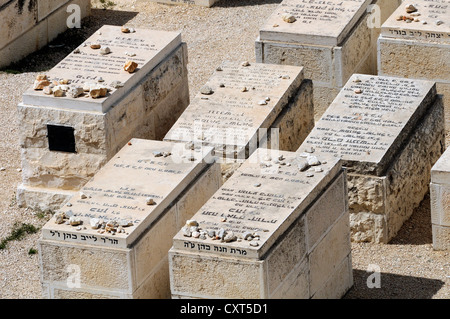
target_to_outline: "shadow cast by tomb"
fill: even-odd
[[[343,298],[344,299],[431,299],[435,293],[441,289],[445,284],[443,281],[435,279],[401,275],[383,272],[379,273],[379,288],[376,286],[369,288],[367,282],[375,285],[376,281],[371,277],[369,277],[375,273],[357,269],[353,269],[353,274],[354,284]]]
[[[281,3],[283,1],[279,0],[219,0],[211,7],[242,7],[256,5],[277,4]]]

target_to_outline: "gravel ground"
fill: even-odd
[[[49,218],[49,214],[18,208],[15,202],[15,190],[21,179],[20,166],[20,149],[18,145],[19,124],[16,119],[16,108],[25,89],[32,85],[35,75],[51,68],[103,24],[125,25],[144,28],[182,31],[182,38],[188,45],[189,63],[188,67],[190,91],[192,96],[209,77],[215,68],[225,60],[254,61],[254,44],[259,28],[281,0],[223,0],[212,8],[160,5],[141,0],[113,0],[116,4],[112,10],[92,9],[92,16],[84,20],[81,29],[70,30],[53,42],[57,46],[49,46],[31,55],[16,65],[11,65],[6,72],[0,72],[0,115],[0,166],[5,168],[0,174],[0,240],[10,235],[15,223],[28,223],[40,228]],[[354,285],[344,298],[350,299],[421,298],[450,299],[450,252],[433,251],[431,230],[429,200],[428,195],[390,244],[352,243],[352,260],[354,272]],[[38,255],[29,253],[30,248],[37,249],[37,243],[40,233],[36,232],[20,240],[10,241],[5,249],[0,250],[0,299],[25,298],[30,299],[41,298]],[[371,264],[379,266],[381,288],[367,288],[367,280],[374,271],[367,271]],[[450,139],[447,134],[447,146]]]

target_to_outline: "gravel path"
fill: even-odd
[[[64,46],[47,47],[9,68],[8,72],[0,72],[0,156],[0,166],[5,168],[0,174],[0,241],[10,235],[15,223],[28,223],[40,228],[49,218],[49,214],[18,208],[15,203],[15,190],[20,181],[20,149],[18,145],[18,132],[20,125],[16,119],[16,108],[25,89],[31,85],[37,73],[50,69],[103,24],[126,25],[136,27],[165,30],[180,30],[184,41],[188,44],[189,63],[188,67],[190,91],[192,96],[209,77],[215,68],[225,60],[254,61],[254,44],[259,28],[281,0],[223,0],[211,8],[191,6],[171,6],[154,4],[144,0],[115,0],[114,10],[93,9],[91,17],[84,20],[81,29],[70,30],[53,42]],[[389,245],[352,243],[352,258],[354,273],[354,286],[344,298],[427,298],[450,299],[450,253],[433,251],[432,246],[429,201],[428,196]],[[38,232],[20,240],[8,242],[6,249],[0,250],[0,298],[41,298],[38,255],[29,253],[30,248],[37,249]],[[373,271],[366,272],[371,264],[378,265],[380,273],[381,288],[368,288],[366,282]],[[447,135],[447,146],[450,139]]]

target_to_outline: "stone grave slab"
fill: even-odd
[[[392,77],[355,74],[349,80],[311,132],[302,145],[321,152],[329,153],[342,160],[348,171],[349,201],[352,236],[353,241],[387,242],[393,237],[419,204],[429,189],[431,167],[442,154],[445,140],[442,97],[436,93],[435,82]]]
[[[406,13],[407,2],[401,6],[383,23],[378,41],[378,74],[383,75],[435,81],[438,89],[438,93],[443,95],[445,108],[446,129],[449,133],[450,121],[450,21],[450,0],[420,0],[414,2],[414,12]]]
[[[47,209],[56,209],[75,191],[79,190],[95,173],[104,164],[132,137],[161,140],[189,103],[189,93],[187,75],[187,52],[186,44],[182,42],[180,33],[153,30],[137,29],[133,32],[123,33],[121,27],[105,25],[89,38],[78,48],[45,74],[51,85],[58,84],[53,88],[54,94],[47,94],[42,90],[35,90],[35,84],[23,94],[23,98],[18,107],[18,114],[21,125],[19,131],[22,161],[22,184],[18,186],[17,196],[19,205]],[[123,69],[128,60],[137,63],[137,68],[131,73]],[[94,45],[104,46],[99,49],[92,49]],[[71,95],[79,89],[80,96]],[[111,53],[103,54],[107,47]],[[56,92],[64,95],[57,97]]]
[[[431,173],[430,195],[431,209],[432,235],[433,235],[433,248],[436,250],[450,250],[450,149],[448,148],[432,168]]]
[[[164,140],[188,143],[193,143],[195,147],[205,145],[215,147],[214,151],[221,163],[242,162],[259,146],[285,150],[296,150],[314,126],[312,92],[312,82],[304,79],[302,68],[295,66],[285,66],[256,63],[225,61],[215,71],[211,77],[195,96],[187,108],[164,138]]]
[[[68,29],[68,18],[71,23],[73,19],[69,16],[74,12],[69,6],[78,6],[80,16],[80,20],[90,15],[91,5],[89,0],[55,0],[51,1],[45,0],[6,0],[0,2],[0,68],[4,68],[11,64],[44,47],[62,33]]]
[[[381,24],[397,7],[401,1],[383,0],[376,1],[366,0],[354,0],[332,1],[313,0],[309,1],[299,0],[283,0],[277,8],[261,27],[255,44],[256,62],[304,66],[305,77],[313,81],[314,89],[314,106],[317,120],[324,111],[333,100],[350,76],[354,73],[376,74],[376,43],[379,33]]]
[[[173,298],[255,298],[340,298],[352,285],[352,274],[348,206],[345,172],[341,167],[339,160],[328,154],[315,154],[319,163],[309,162],[314,166],[306,167],[301,166],[310,158],[304,158],[294,152],[280,151],[258,148],[196,213],[174,237],[172,247],[169,251],[171,288]]]
[[[214,5],[215,3],[219,1],[220,0],[150,0],[150,1],[164,4],[183,5],[183,4],[192,5],[197,5],[206,7],[210,7]]]
[[[173,152],[175,145],[168,142],[137,139],[132,139],[129,145],[124,146],[107,164],[44,225],[39,243],[40,267],[44,298],[170,298],[168,259],[167,255],[174,236],[188,218],[204,204],[221,185],[219,164],[214,163],[210,148],[189,152],[193,159],[186,159]],[[78,270],[79,277],[70,271]]]

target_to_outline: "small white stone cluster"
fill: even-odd
[[[130,226],[134,226],[132,221],[122,220],[117,221],[113,220],[105,221],[101,219],[95,218],[90,218],[90,225],[92,229],[97,229],[99,233],[104,233],[106,232],[111,234],[114,235],[117,233],[126,233],[125,228]]]
[[[326,164],[326,161],[319,160],[317,156],[313,155],[315,149],[311,147],[305,149],[305,151],[299,154],[297,158],[297,167],[299,171],[303,172],[307,171],[306,177],[313,177],[314,173],[318,173],[323,172],[323,168],[319,166],[322,164]],[[280,155],[277,159],[273,160],[270,156],[266,156],[263,161],[260,165],[261,168],[269,168],[277,164],[279,169],[282,166],[289,166],[293,165],[285,159],[283,155]],[[262,185],[259,183],[253,185],[256,187],[260,187]],[[315,167],[313,171],[309,170],[311,167]]]

